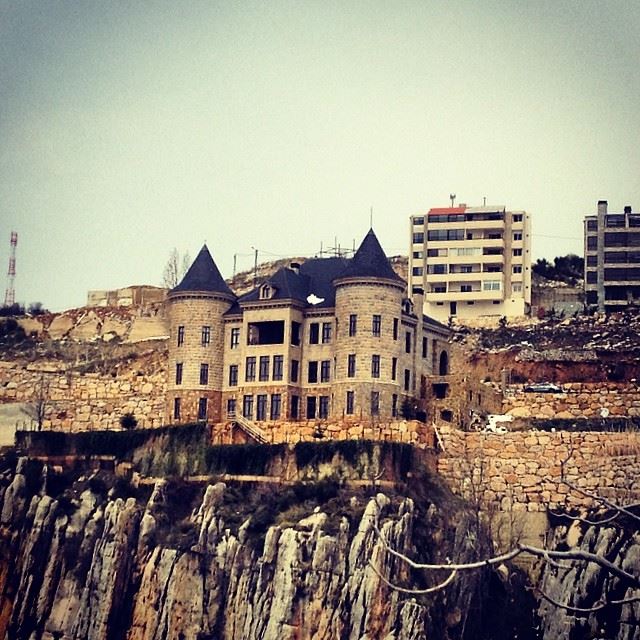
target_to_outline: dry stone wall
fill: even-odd
[[[75,431],[118,428],[121,415],[132,412],[141,426],[151,427],[163,424],[164,401],[166,385],[166,371],[162,366],[151,367],[142,372],[134,367],[124,372],[119,371],[116,378],[108,373],[82,373],[58,370],[55,366],[48,367],[42,363],[35,367],[13,362],[0,362],[0,404],[25,403],[33,407],[41,396],[45,409],[44,429],[57,429],[67,431]],[[20,426],[28,428],[33,425],[31,418],[25,413]]]
[[[561,393],[532,393],[524,392],[521,386],[507,388],[503,402],[502,413],[508,413],[517,418],[547,418],[566,419],[590,417],[600,417],[604,408],[607,415],[618,416],[640,416],[640,388],[635,382],[621,383],[567,383],[560,385]]]
[[[438,470],[458,494],[478,502],[484,509],[526,512],[544,511],[549,507],[585,507],[593,504],[593,500],[571,488],[569,484],[622,504],[640,500],[640,434],[633,432],[614,433],[596,432],[549,432],[529,431],[498,434],[468,433],[448,427],[440,427],[439,432],[444,450],[438,458]],[[565,460],[565,478],[568,484],[562,482],[562,464]]]

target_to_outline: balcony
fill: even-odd
[[[430,303],[456,301],[500,301],[504,299],[503,290],[497,290],[488,291],[478,290],[469,292],[455,291],[449,291],[445,293],[435,293],[429,292],[425,293],[425,300]]]

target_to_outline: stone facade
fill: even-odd
[[[214,423],[239,415],[258,424],[288,420],[395,420],[402,414],[427,413],[427,379],[435,373],[448,375],[448,328],[422,315],[422,294],[417,289],[412,299],[406,297],[406,282],[395,274],[371,230],[351,260],[341,258],[315,259],[285,267],[239,299],[228,289],[205,246],[180,285],[168,294],[170,330],[168,383],[166,405],[166,420],[184,422],[202,418]],[[207,368],[208,377],[202,378],[203,366]]]

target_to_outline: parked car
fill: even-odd
[[[540,393],[559,393],[563,391],[562,388],[555,384],[551,383],[543,382],[545,383],[536,383],[525,385],[524,390],[525,392]]]

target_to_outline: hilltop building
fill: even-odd
[[[531,246],[530,215],[523,211],[507,211],[504,206],[471,207],[463,204],[455,207],[433,208],[424,214],[410,216],[409,286],[411,291],[415,286],[424,289],[424,313],[438,320],[445,321],[450,317],[463,319],[484,316],[521,316],[528,313],[531,300]]]
[[[599,311],[617,311],[640,303],[640,213],[634,213],[631,206],[625,206],[623,213],[608,213],[608,201],[600,200],[597,206],[597,214],[586,216],[584,222],[585,273],[584,284],[586,305],[597,306]]]
[[[168,293],[168,312],[170,324],[169,369],[166,416],[176,422],[203,420],[218,422],[236,417],[253,422],[296,420],[354,420],[369,416],[388,421],[409,412],[424,412],[429,394],[428,377],[435,374],[440,388],[449,366],[448,327],[422,315],[422,291],[416,287],[412,300],[406,296],[406,283],[393,270],[374,233],[370,229],[352,259],[337,257],[313,259],[286,266],[248,293],[238,298],[226,284],[205,245],[179,285]]]

